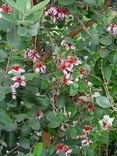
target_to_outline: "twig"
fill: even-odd
[[[7,63],[6,68],[4,74],[4,79],[6,77],[10,63],[11,57],[12,55],[11,50],[10,52]]]
[[[108,83],[105,78],[103,70],[103,60],[101,60],[101,71],[104,83],[103,85],[106,93],[107,98],[108,98],[113,106],[114,102],[114,101],[110,94],[108,86]]]

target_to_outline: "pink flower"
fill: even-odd
[[[114,35],[117,35],[117,24],[111,24],[107,26],[106,30]]]
[[[10,13],[11,11],[11,7],[7,4],[2,4],[2,12],[6,13]]]
[[[80,78],[83,78],[86,73],[86,69],[82,67],[80,69]]]
[[[87,146],[91,144],[93,142],[87,138],[86,138],[81,141],[81,142],[83,146]]]
[[[74,56],[68,56],[67,61],[67,62],[71,69],[75,66],[80,65],[78,64],[82,64],[82,63],[79,59]]]
[[[24,76],[15,76],[10,79],[14,81],[15,81],[14,86],[13,84],[14,88],[19,88],[17,87],[21,86],[25,87],[26,86],[26,82],[25,81],[24,82],[25,78]]]
[[[44,112],[40,111],[36,113],[36,119],[40,119],[43,118],[43,113]]]
[[[45,8],[44,13],[45,11],[45,16],[49,16],[53,22],[56,22],[58,20],[63,20],[66,16],[67,18],[68,13],[68,9],[66,8],[64,8],[59,6],[57,7],[49,6]]]
[[[61,77],[61,80],[63,84],[67,84],[68,85],[73,84],[73,81],[66,76],[65,75],[62,79]]]
[[[81,138],[86,138],[88,135],[89,137],[90,127],[85,127],[83,130],[83,132]]]
[[[20,74],[25,72],[25,70],[21,68],[19,64],[16,64],[12,66],[12,70],[9,71],[8,74]]]
[[[34,62],[36,62],[40,57],[38,53],[35,49],[26,49],[25,52],[25,57],[31,58],[30,59]]]
[[[69,74],[67,73],[72,71],[72,68],[68,67],[68,64],[66,60],[62,60],[64,61],[61,61],[59,68],[65,75],[67,75]]]
[[[58,144],[56,148],[57,149],[57,153],[61,152],[59,151],[64,151],[65,152],[65,156],[66,156],[72,152],[72,149],[69,148],[69,146],[62,144]]]
[[[15,100],[16,100],[17,96],[16,88],[13,86],[15,85],[11,85],[12,95],[12,99]]]
[[[46,66],[44,64],[40,62],[41,63],[36,64],[35,71],[37,73],[41,72],[42,73],[46,73]]]
[[[89,112],[95,111],[94,110],[94,105],[92,104],[88,104],[87,109]]]

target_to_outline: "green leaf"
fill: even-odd
[[[56,128],[60,126],[60,122],[56,121],[58,120],[54,120],[50,122],[49,121],[48,127],[52,128]]]
[[[100,40],[100,43],[106,46],[113,44],[112,43],[112,36],[102,36]]]
[[[42,152],[43,148],[43,143],[38,143],[34,149],[33,156],[40,156]]]
[[[76,1],[74,0],[58,0],[58,2],[59,4],[64,6],[71,5]]]
[[[63,108],[65,106],[66,98],[64,95],[59,95],[58,100],[57,98],[56,106],[59,108]]]
[[[1,123],[6,124],[13,123],[11,118],[10,117],[7,113],[6,111],[0,110],[0,121]]]
[[[37,11],[43,10],[44,7],[48,4],[50,0],[45,0],[43,1],[38,4],[34,6],[33,7],[29,12],[28,15],[29,15]]]
[[[10,22],[15,23],[13,24],[17,24],[18,21],[13,15],[5,13],[2,13],[3,18],[7,21]]]
[[[8,55],[6,51],[4,49],[0,49],[0,59],[1,59],[7,58],[7,54]]]
[[[78,92],[78,84],[76,83],[72,83],[74,84],[70,85],[70,96],[75,96]]]
[[[57,119],[56,118],[55,113],[53,112],[48,112],[47,116],[46,117],[47,120],[50,121]]]
[[[103,71],[105,79],[108,81],[111,79],[112,73],[112,67],[111,69],[110,64],[106,63],[103,65]]]
[[[26,36],[26,35],[28,31],[26,27],[23,27],[19,26],[18,29],[18,34],[21,36]]]
[[[27,116],[26,114],[17,114],[16,116],[15,114],[16,121],[19,122],[23,121]]]
[[[96,98],[96,102],[100,107],[104,108],[108,108],[111,107],[111,104],[109,100],[104,96],[99,96]]]
[[[45,108],[48,107],[50,103],[49,100],[46,95],[40,95],[40,96],[36,98],[36,99],[38,103],[38,105],[43,105],[41,106]]]
[[[21,141],[20,139],[20,146],[25,149],[29,149],[30,147],[30,140],[25,138],[24,137]]]
[[[113,86],[111,90],[111,92],[113,96],[117,95],[117,84]]]
[[[85,0],[83,1],[90,5],[96,5],[96,0]]]
[[[26,73],[24,74],[25,78],[26,81],[33,80],[36,76],[36,74],[34,73]]]
[[[88,80],[94,85],[99,86],[103,85],[103,83],[101,79],[97,76],[93,75],[92,75],[88,77]]]
[[[29,119],[29,124],[31,128],[35,130],[39,130],[40,128],[40,124],[38,119],[34,118],[33,117],[30,121]]]
[[[77,129],[73,127],[69,127],[68,131],[72,139],[76,139],[76,138],[78,135]]]
[[[7,0],[7,3],[13,8],[21,12],[22,12],[19,7],[16,3],[17,2],[15,2],[12,0]]]
[[[31,1],[29,0],[16,0],[16,7],[18,7],[18,10],[24,14],[26,14],[29,9],[30,11],[31,7]]]

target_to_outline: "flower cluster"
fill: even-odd
[[[104,115],[102,120],[99,121],[99,123],[101,126],[103,130],[110,130],[112,127],[112,123],[114,119],[115,118],[110,118],[110,116],[108,115]]]
[[[17,65],[13,65],[12,69],[8,72],[8,74],[12,74],[14,76],[10,79],[15,82],[13,83],[15,84],[11,85],[12,94],[12,98],[15,100],[17,96],[16,88],[21,87],[19,86],[25,87],[26,84],[25,79],[25,77],[21,74],[25,72],[25,70],[21,68],[19,64],[15,64]]]
[[[111,24],[107,26],[106,30],[114,35],[117,35],[117,24]]]
[[[68,9],[67,8],[59,7],[61,6],[55,7],[49,6],[45,8],[44,13],[45,11],[45,16],[49,16],[53,22],[56,22],[58,20],[62,20],[66,17],[68,16]]]
[[[60,71],[62,71],[64,75],[65,76],[61,79],[63,83],[64,84],[68,84],[66,85],[73,84],[72,72],[73,72],[74,67],[80,64],[82,64],[81,60],[80,60],[74,56],[68,56],[68,58],[64,60],[62,60],[59,66]]]
[[[29,48],[25,50],[25,58],[27,58],[27,57],[33,61],[33,62],[37,62],[38,61],[40,57],[36,50],[34,49],[29,49]]]
[[[91,144],[92,142],[88,137],[90,133],[90,128],[91,127],[87,126],[85,127],[84,128],[81,136],[82,140],[81,142],[83,146],[84,144],[86,146]]]
[[[69,148],[69,146],[62,144],[58,144],[56,148],[57,149],[57,153],[61,152],[59,151],[64,151],[65,152],[65,156],[69,156],[67,155],[70,154],[72,151],[73,150]]]
[[[25,50],[25,58],[29,57],[28,58],[34,63],[34,69],[35,73],[41,73],[39,72],[44,73],[46,72],[46,66],[41,62],[39,62],[40,57],[38,53],[35,49],[29,49],[29,48]],[[40,63],[37,63],[38,62]]]

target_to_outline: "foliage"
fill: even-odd
[[[43,0],[35,2],[35,0],[1,0],[0,5],[0,91],[0,155],[9,156],[50,156],[54,155],[65,156],[71,155],[92,156],[108,156],[117,154],[116,146],[117,140],[117,92],[117,15],[112,15],[115,5],[115,1],[107,0],[102,0],[98,1],[94,0]]]

